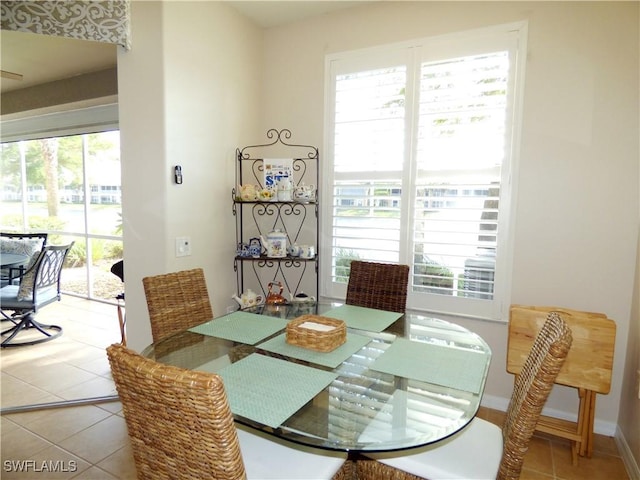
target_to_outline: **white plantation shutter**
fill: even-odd
[[[389,171],[398,171],[402,169],[403,161],[404,124],[404,89],[406,82],[406,66],[398,66],[337,76],[335,83],[335,128],[333,165],[335,172]],[[360,142],[353,142],[357,138]]]
[[[346,283],[348,274],[345,264],[349,259],[358,258],[376,261],[399,262],[401,219],[400,211],[405,131],[404,91],[407,76],[406,67],[402,65],[387,68],[367,70],[351,74],[338,75],[335,80],[335,132],[333,150],[334,179],[332,197],[332,281]]]
[[[504,159],[505,127],[509,73],[509,58],[507,50],[491,53],[434,62],[426,62],[421,65],[418,136],[416,157],[417,167],[416,191],[414,207],[413,248],[414,272],[412,286],[414,291],[488,299],[493,299],[501,172],[501,166]]]
[[[508,293],[509,231],[512,186],[509,181],[516,148],[516,79],[523,77],[517,49],[524,49],[525,25],[505,25],[481,31],[332,56],[328,59],[327,90],[327,162],[325,176],[323,231],[326,241],[322,259],[321,295],[344,298],[351,259],[410,264],[408,307],[413,309],[499,319]]]

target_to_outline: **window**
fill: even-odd
[[[520,23],[367,50],[332,55],[327,58],[327,142],[325,166],[323,229],[328,247],[323,253],[322,295],[344,299],[350,259],[410,264],[411,268],[408,308],[491,319],[501,319],[501,308],[508,295],[510,202],[513,195],[511,180],[517,142],[517,99],[520,95],[526,26]]]
[[[1,143],[2,189],[0,224],[2,231],[45,231],[49,233],[48,244],[76,243],[69,254],[62,278],[62,292],[111,302],[123,289],[121,281],[110,272],[111,265],[123,257],[119,132],[114,130],[77,135],[59,136]]]

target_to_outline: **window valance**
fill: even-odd
[[[0,29],[35,33],[116,44],[130,50],[130,0],[105,0],[103,1],[2,1],[0,5],[1,19]]]

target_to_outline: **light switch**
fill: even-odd
[[[187,256],[191,255],[191,242],[190,237],[176,237],[176,257],[180,257]]]

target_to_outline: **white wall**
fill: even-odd
[[[518,188],[512,303],[555,305],[607,313],[618,325],[612,393],[597,398],[596,431],[613,435],[621,398],[627,341],[631,321],[638,321],[631,309],[638,231],[638,4],[634,2],[375,2],[263,32],[222,2],[132,2],[133,50],[119,53],[119,93],[122,146],[128,334],[132,348],[142,349],[152,341],[141,281],[142,276],[197,266],[205,268],[215,313],[222,314],[236,285],[231,262],[235,242],[229,192],[233,185],[233,153],[236,146],[259,141],[268,128],[291,128],[298,141],[323,146],[324,54],[520,20],[530,21],[521,156],[515,180]],[[506,324],[459,319],[458,322],[482,335],[493,348],[494,357],[485,396],[486,403],[498,406],[511,394],[512,378],[505,373]],[[575,414],[577,403],[573,389],[559,389],[553,393],[548,406],[560,413]],[[174,238],[179,235],[190,235],[194,255],[178,259],[174,257]],[[182,187],[171,184],[171,167],[181,163],[186,178]],[[626,388],[637,380],[624,377]]]
[[[512,276],[512,303],[551,305],[605,313],[618,324],[612,393],[597,398],[596,430],[613,436],[618,413],[629,323],[637,241],[638,197],[638,3],[610,2],[376,2],[266,31],[264,44],[262,121],[265,130],[274,126],[295,129],[296,138],[323,145],[324,56],[331,53],[521,20],[529,21],[528,59],[526,68],[523,133],[519,168],[514,179],[518,190],[515,231],[515,252]],[[512,377],[505,373],[506,345],[506,324],[461,319],[459,323],[481,334],[491,346],[494,354],[485,396],[486,403],[501,406],[511,394]],[[577,396],[574,389],[555,388],[548,408],[570,415],[577,412]]]
[[[255,131],[259,89],[259,68],[261,30],[222,2],[132,2],[132,50],[118,53],[120,120],[122,152],[123,202],[128,341],[132,348],[140,350],[151,343],[151,332],[141,279],[146,276],[199,267],[204,268],[214,313],[220,316],[233,302],[230,297],[235,290],[235,275],[233,271],[234,225],[231,213],[231,189],[234,183],[234,155],[236,146],[246,140],[246,131]],[[175,258],[175,240],[176,236],[191,236],[192,256]],[[183,166],[184,184],[173,185],[173,165]]]
[[[625,376],[623,380],[618,427],[621,433],[618,437],[624,439],[618,442],[631,478],[640,478],[640,238],[637,245],[638,257],[636,263],[636,274],[630,326],[627,341],[627,355],[625,367]],[[635,466],[631,458],[635,458]],[[631,471],[635,471],[635,476]]]

